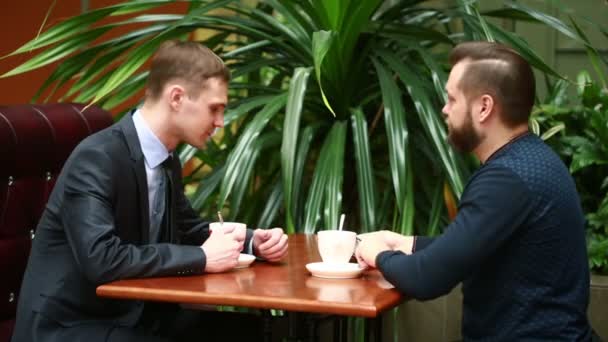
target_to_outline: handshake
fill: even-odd
[[[227,271],[237,266],[240,253],[246,248],[249,249],[250,246],[244,246],[247,233],[246,225],[242,223],[230,222],[215,222],[210,224],[210,235],[201,247],[205,254],[206,258],[205,273],[215,273]],[[287,235],[283,232],[282,228],[273,228],[271,229],[254,229],[251,241],[251,252],[256,256],[271,262],[276,262],[281,260],[287,253],[288,248]]]

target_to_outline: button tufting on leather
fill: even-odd
[[[30,235],[30,239],[33,240],[35,236],[35,233],[33,229],[32,229],[29,231]]]
[[[14,292],[10,292],[9,295],[8,302],[10,303],[14,302],[15,298],[15,296]]]
[[[46,181],[50,181],[52,177],[50,170],[49,172],[46,172]]]
[[[8,179],[8,186],[11,186],[13,184],[14,178],[11,176],[9,176]]]

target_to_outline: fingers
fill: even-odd
[[[279,242],[281,238],[285,237],[285,241],[287,237],[284,233],[283,235],[282,229],[278,228],[272,228],[274,229],[264,231],[266,236],[266,240],[262,239],[261,242],[263,243],[259,245],[258,248],[259,251],[265,250],[275,245]]]
[[[360,267],[365,269],[369,267],[369,266],[363,259],[361,255],[361,252],[359,248],[357,248],[355,252],[355,257]]]
[[[286,251],[288,244],[288,238],[286,234],[278,235],[274,236],[259,247],[258,246],[258,250],[261,256],[266,259],[269,259]]]
[[[287,254],[288,244],[288,238],[281,228],[274,228],[269,230],[256,230],[254,242],[256,245],[257,252],[259,256],[269,261],[277,261],[283,258]]]
[[[287,255],[288,251],[288,246],[286,243],[281,249],[276,252],[269,255],[265,256],[265,259],[271,262],[275,262],[279,261],[285,257]]]

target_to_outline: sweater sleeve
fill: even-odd
[[[414,244],[412,250],[412,252],[416,252],[422,250],[428,246],[433,242],[435,238],[434,237],[422,236],[416,236],[414,239]]]
[[[501,166],[487,165],[476,173],[467,186],[460,203],[457,216],[442,235],[435,238],[423,248],[416,246],[416,253],[409,255],[396,251],[385,251],[378,255],[376,264],[387,280],[401,292],[411,297],[424,300],[438,297],[447,293],[460,282],[468,277],[485,258],[496,251],[516,230],[531,212],[532,198],[525,184],[514,172]]]

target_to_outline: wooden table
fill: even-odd
[[[284,262],[276,264],[255,261],[250,267],[219,274],[208,274],[196,276],[171,277],[122,280],[99,286],[96,295],[121,299],[159,301],[186,304],[199,304],[285,310],[291,312],[329,314],[344,316],[358,316],[372,319],[365,322],[372,325],[376,341],[381,330],[380,314],[398,305],[404,298],[382,276],[378,271],[365,271],[361,277],[353,279],[324,279],[311,276],[304,266],[308,263],[320,261],[314,235],[295,234],[289,236],[289,254]]]

